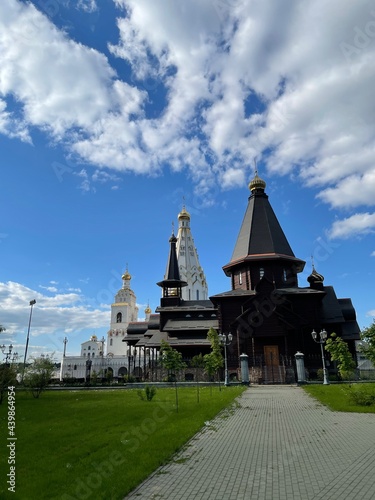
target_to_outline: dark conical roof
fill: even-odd
[[[169,240],[170,244],[170,248],[166,271],[164,279],[162,282],[156,283],[160,286],[187,286],[186,282],[181,280],[180,276],[178,263],[176,249],[177,238],[175,236],[173,232]]]
[[[260,260],[266,258],[284,258],[295,262],[298,268],[303,268],[304,262],[296,258],[285,235],[264,191],[265,183],[256,175],[255,179],[257,182],[252,181],[249,186],[252,194],[249,198],[248,204],[230,262],[224,268],[225,271],[234,265],[243,261],[256,260]]]

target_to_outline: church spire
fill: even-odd
[[[180,303],[182,295],[181,288],[188,285],[185,281],[181,280],[179,270],[177,258],[176,247],[177,239],[172,231],[172,234],[169,240],[170,248],[164,280],[157,283],[157,285],[163,288],[163,294],[162,305],[175,305],[176,303]]]
[[[268,196],[265,192],[266,183],[255,170],[255,174],[249,185],[251,193],[243,220],[230,262],[223,267],[225,273],[232,278],[232,288],[254,289],[256,285],[264,275],[279,288],[297,286],[297,274],[303,270],[305,262],[296,258],[273,210],[268,200]]]
[[[177,257],[181,279],[187,282],[187,286],[182,289],[182,298],[185,300],[207,300],[208,296],[208,291],[206,279],[203,269],[200,265],[197,251],[194,242],[190,227],[190,215],[184,204],[181,211],[178,215],[178,220],[179,224],[177,238]]]

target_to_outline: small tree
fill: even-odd
[[[198,376],[199,370],[203,369],[205,365],[204,360],[202,353],[198,355],[194,356],[191,360],[191,366],[196,369],[195,370],[195,375],[197,391],[197,401],[199,404],[200,399],[199,384]]]
[[[174,378],[176,397],[176,410],[178,413],[178,401],[177,378],[177,373],[186,367],[186,364],[183,362],[181,353],[170,346],[171,345],[163,340],[161,341],[160,356],[160,361],[162,366],[168,370],[168,379],[171,379],[172,374],[174,374]]]
[[[8,387],[16,385],[17,379],[17,365],[13,363],[2,363],[0,366],[0,404],[2,403],[4,394],[8,389]]]
[[[223,367],[224,361],[222,354],[221,347],[222,347],[219,338],[217,331],[213,328],[210,328],[207,337],[211,344],[211,353],[204,355],[205,372],[211,377],[218,373],[219,369]]]
[[[364,328],[361,332],[361,344],[359,348],[360,352],[362,352],[368,360],[370,360],[375,367],[375,319],[373,322],[369,327]]]
[[[43,355],[34,359],[31,365],[27,367],[24,378],[24,385],[30,389],[34,398],[39,398],[41,393],[48,385],[52,377],[54,370],[54,364],[52,356],[47,355],[45,356]]]
[[[355,368],[355,363],[349,350],[348,345],[342,338],[336,335],[336,333],[332,333],[329,338],[326,342],[325,346],[325,350],[329,352],[332,360],[337,362],[337,366],[339,374],[341,378],[348,378],[353,372]]]

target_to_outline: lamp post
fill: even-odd
[[[31,300],[29,304],[30,306],[30,312],[28,328],[27,335],[25,351],[24,357],[23,368],[22,376],[22,380],[23,382],[25,367],[27,357],[27,353],[29,341],[29,337],[31,324],[32,315],[33,307],[36,303],[36,300],[34,299],[32,300]]]
[[[16,361],[17,357],[18,357],[18,353],[16,351],[12,356],[13,346],[11,343],[8,347],[8,351],[6,353],[6,347],[4,344],[0,346],[0,348],[2,352],[5,356],[5,364],[7,367],[10,363],[8,362],[12,362]]]
[[[321,347],[322,360],[323,370],[323,385],[329,385],[328,372],[325,364],[325,360],[323,346],[325,344],[328,335],[325,329],[322,329],[320,333],[318,334],[314,329],[311,333],[314,342],[319,343]]]
[[[227,348],[231,343],[233,339],[233,335],[231,333],[227,334],[228,333],[223,333],[218,335],[220,341],[224,347],[224,352],[225,372],[225,380],[224,385],[227,386],[229,385],[228,362],[227,364]]]

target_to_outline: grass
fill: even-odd
[[[334,411],[365,413],[375,413],[375,405],[369,406],[361,406],[352,402],[349,396],[349,391],[354,390],[375,391],[375,385],[370,383],[357,383],[352,385],[348,384],[334,384],[328,385],[318,384],[302,386],[306,392],[317,399],[323,404],[327,406]]]
[[[0,471],[0,498],[65,500],[80,499],[121,499],[158,467],[166,462],[208,421],[230,404],[243,391],[242,387],[215,388],[210,395],[210,387],[200,388],[200,404],[196,402],[196,388],[179,388],[179,413],[175,408],[175,390],[167,388],[159,389],[152,401],[141,401],[136,390],[91,391],[50,391],[43,393],[40,399],[33,399],[29,393],[16,392],[16,495],[7,491],[6,474],[9,470],[6,423],[7,400],[0,407]]]

